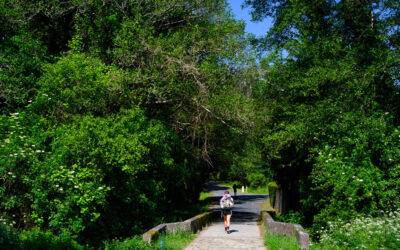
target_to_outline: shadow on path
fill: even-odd
[[[223,191],[227,190],[227,188],[223,186],[219,185],[219,184],[212,180],[207,181],[204,185],[204,186],[208,191],[212,193],[216,191]]]

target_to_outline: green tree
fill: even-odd
[[[263,60],[264,78],[259,87],[258,104],[266,107],[266,116],[270,119],[265,123],[264,144],[264,154],[274,171],[289,200],[298,200],[287,206],[299,209],[310,219],[304,222],[308,225],[314,222],[315,229],[321,226],[334,217],[349,218],[351,214],[361,212],[377,215],[380,209],[393,209],[399,206],[399,200],[390,194],[398,190],[398,183],[392,176],[399,176],[399,170],[394,164],[387,168],[383,155],[396,149],[394,144],[387,142],[380,146],[382,140],[394,132],[399,123],[398,81],[399,77],[398,67],[399,63],[398,47],[399,5],[396,1],[272,1],[248,0],[244,3],[252,8],[253,20],[260,20],[268,16],[274,18],[274,25],[264,38],[259,41],[261,46],[271,53]],[[392,191],[386,192],[375,191],[388,183]],[[328,149],[333,151],[328,153],[329,160],[325,154]],[[392,202],[381,203],[389,198]],[[334,165],[333,161],[342,162]]]
[[[170,218],[187,219],[175,214],[174,208],[196,201],[202,182],[210,171],[224,170],[233,164],[232,155],[251,165],[248,155],[242,145],[246,140],[247,130],[254,127],[250,88],[244,79],[254,71],[253,55],[246,50],[250,46],[243,32],[244,24],[233,19],[224,0],[190,0],[102,1],[98,0],[50,1],[37,0],[33,1],[0,1],[0,28],[4,33],[0,47],[0,79],[5,88],[0,91],[0,100],[10,106],[1,110],[0,137],[0,217],[15,227],[28,229],[36,226],[57,234],[71,234],[81,242],[99,244],[102,240],[139,233]]]

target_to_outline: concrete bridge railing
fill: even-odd
[[[170,232],[174,233],[179,230],[183,230],[185,232],[192,232],[194,233],[200,230],[205,226],[215,221],[217,217],[217,212],[209,211],[193,217],[189,219],[182,222],[178,222],[172,223],[161,224],[151,229],[142,235],[143,240],[149,243],[157,238],[161,233]]]
[[[288,237],[296,236],[297,241],[302,249],[309,249],[310,245],[310,242],[308,233],[304,231],[303,227],[301,225],[288,223],[279,222],[275,222],[272,217],[267,211],[263,211],[261,214],[263,222],[264,222],[266,229],[267,233],[273,233],[281,235]]]

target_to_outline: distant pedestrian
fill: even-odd
[[[228,190],[226,190],[220,201],[220,205],[222,210],[221,213],[224,219],[225,232],[228,234],[230,233],[229,229],[230,225],[230,221],[232,214],[232,210],[234,203],[234,201],[230,194]]]
[[[238,196],[237,195],[237,187],[239,187],[235,184],[233,185],[234,197]]]

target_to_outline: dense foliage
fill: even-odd
[[[18,232],[13,228],[6,226],[1,225],[0,228],[0,246],[2,246],[2,249],[13,249],[17,250],[28,249],[51,249],[60,250],[64,249],[73,250],[78,250],[85,249],[82,245],[78,244],[70,235],[66,234],[56,235],[49,231],[43,232],[37,228],[27,231]]]
[[[400,171],[398,158],[400,105],[399,100],[399,45],[400,5],[398,1],[385,0],[381,1],[278,1],[248,0],[244,3],[251,7],[254,20],[261,20],[266,17],[273,17],[274,25],[265,37],[258,40],[260,48],[270,52],[261,64],[265,74],[259,86],[258,103],[268,117],[261,132],[264,158],[283,190],[288,209],[298,210],[302,213],[303,223],[317,230],[330,221],[339,218],[346,220],[359,213],[379,216],[381,210],[394,210],[399,207]]]
[[[165,221],[186,219],[190,214],[176,211],[197,200],[203,182],[210,172],[216,172],[215,161],[226,170],[232,162],[231,155],[242,156],[247,152],[235,146],[246,140],[244,126],[251,126],[251,108],[251,101],[239,83],[246,73],[244,66],[253,60],[246,48],[248,44],[243,32],[243,24],[232,19],[224,0],[165,1],[161,0],[131,1],[102,0],[50,1],[30,1],[0,1],[0,103],[0,219],[3,224],[20,229],[38,228],[59,235],[70,235],[81,243],[95,246],[108,239],[132,236]]]

